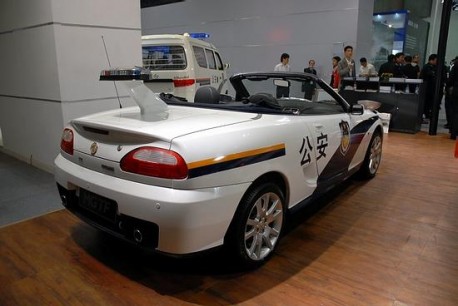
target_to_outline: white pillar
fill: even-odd
[[[136,65],[141,65],[141,33],[139,1],[111,0],[81,0],[77,1],[61,0],[3,0],[0,5],[0,66],[3,70],[0,74],[0,127],[3,145],[0,150],[48,171],[52,171],[53,160],[59,151],[59,144],[62,128],[67,121],[81,115],[119,107],[113,82],[98,82],[99,71],[109,66],[102,39],[103,35],[109,57],[112,66],[130,67]],[[131,101],[121,100],[124,105],[132,105]]]

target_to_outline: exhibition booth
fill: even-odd
[[[398,78],[380,79],[377,77],[372,78],[358,77],[356,78],[344,78],[342,87],[339,93],[350,103],[354,104],[362,100],[368,100],[380,102],[381,106],[376,110],[382,113],[389,113],[391,116],[389,128],[392,131],[410,133],[415,133],[420,131],[422,122],[423,108],[425,96],[425,87],[421,79],[410,79]]]

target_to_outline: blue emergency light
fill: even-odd
[[[189,36],[193,38],[200,39],[205,39],[210,37],[211,36],[207,33],[203,33],[204,32],[200,33],[189,33]]]

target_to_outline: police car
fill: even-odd
[[[143,67],[147,69],[151,70],[151,78],[145,80],[145,84],[152,90],[156,92],[164,92],[171,93],[188,101],[193,101],[194,96],[197,89],[202,86],[212,86],[220,93],[227,93],[228,87],[227,69],[229,65],[224,63],[220,53],[214,45],[206,41],[209,35],[205,33],[186,33],[184,34],[166,34],[142,36],[142,49]]]
[[[295,73],[245,73],[234,75],[230,80],[236,94],[230,102],[212,87],[203,87],[197,91],[194,103],[184,102],[169,93],[153,93],[140,81],[124,81],[139,106],[103,112],[72,120],[63,130],[60,153],[55,160],[55,177],[63,204],[69,210],[91,225],[123,240],[162,253],[179,255],[193,253],[224,245],[247,266],[257,266],[265,262],[274,252],[284,232],[288,212],[306,205],[353,174],[366,178],[374,177],[381,162],[383,134],[382,123],[377,113],[358,104],[352,106],[324,82],[314,75]],[[149,79],[151,73],[137,69],[120,71],[110,70],[102,72],[101,80]],[[316,82],[317,93],[312,100],[304,99],[303,82]]]

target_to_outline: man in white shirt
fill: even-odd
[[[372,64],[368,63],[366,58],[364,57],[363,56],[360,60],[360,65],[361,63],[359,75],[365,77],[377,76],[377,73],[374,66]]]
[[[291,71],[291,69],[289,65],[289,54],[285,53],[284,52],[281,56],[280,63],[278,64],[274,67],[274,71],[279,72],[287,72]],[[277,86],[276,89],[276,98],[289,97],[289,87],[285,87]]]
[[[289,54],[285,53],[284,52],[281,56],[280,63],[278,64],[274,67],[274,71],[282,71],[286,72],[291,71],[291,69],[289,65],[289,58],[290,58]]]

